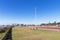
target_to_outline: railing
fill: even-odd
[[[1,39],[4,40],[12,40],[12,26],[7,32],[3,38]]]

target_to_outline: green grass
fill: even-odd
[[[21,27],[14,27],[12,30],[12,39],[15,40],[60,40],[60,32],[55,31],[51,31],[41,30],[33,30],[29,28]]]
[[[2,39],[6,34],[8,30],[8,28],[4,33],[0,33],[0,40],[2,40]]]
[[[2,33],[0,33],[0,40],[3,40],[1,39],[5,36],[6,32]]]
[[[4,35],[4,33],[0,33],[0,40],[1,40]]]

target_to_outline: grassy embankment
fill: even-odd
[[[7,28],[6,27],[4,31],[6,32],[1,32],[0,35],[0,40],[3,40],[1,39],[5,36],[9,29]]]
[[[7,31],[3,33],[0,33],[0,40],[2,40],[2,39],[5,35]]]

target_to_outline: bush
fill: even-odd
[[[8,27],[3,27],[5,28],[0,29],[0,33],[3,33],[8,30]]]
[[[0,29],[0,33],[4,33],[6,31],[4,29]]]
[[[4,30],[7,31],[8,29],[8,27],[4,27]]]

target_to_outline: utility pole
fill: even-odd
[[[36,13],[36,7],[35,10],[35,26],[36,24],[36,16],[37,18]]]

